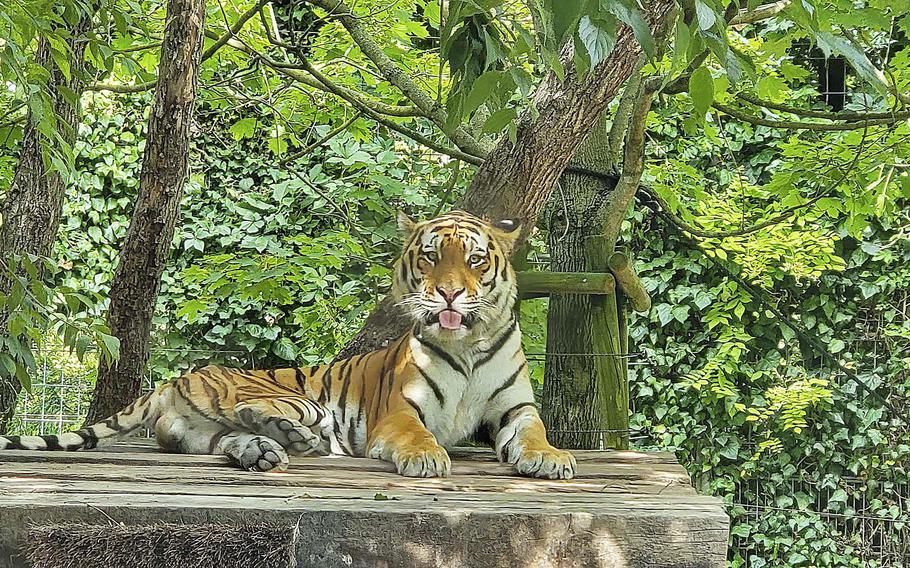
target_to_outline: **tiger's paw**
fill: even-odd
[[[401,475],[409,477],[445,477],[451,474],[451,461],[445,449],[437,444],[432,445],[425,448],[413,447],[400,447],[388,452],[383,443],[379,442],[374,444],[369,453],[370,457],[382,459],[392,462],[396,467],[397,472]]]
[[[274,438],[280,441],[285,448],[291,453],[295,455],[304,455],[315,452],[320,453],[320,448],[323,444],[323,438],[311,429],[305,426],[298,421],[285,418],[281,418],[274,422],[274,426],[277,430],[276,434]]]
[[[281,471],[286,470],[289,464],[288,456],[284,448],[275,441],[263,436],[256,436],[249,441],[238,460],[242,468],[249,471],[265,472],[274,470]]]
[[[518,447],[514,460],[508,460],[514,464],[516,471],[521,475],[531,477],[550,479],[570,479],[574,477],[577,464],[575,457],[569,452],[551,447],[538,450],[525,449]]]

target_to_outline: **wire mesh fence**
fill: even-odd
[[[80,362],[71,352],[61,349],[41,349],[36,352],[36,369],[32,376],[31,387],[22,393],[10,424],[10,432],[29,435],[43,435],[58,434],[81,426],[88,410],[95,385],[98,362],[96,356],[89,351]],[[151,391],[157,382],[170,378],[195,367],[200,367],[212,361],[247,367],[255,367],[255,360],[243,352],[233,351],[196,351],[159,349],[151,351],[149,369],[142,379],[140,395]],[[176,358],[183,359],[172,367],[161,364]]]

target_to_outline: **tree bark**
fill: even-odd
[[[551,294],[548,307],[546,352],[570,355],[548,355],[545,367],[542,403],[542,418],[547,426],[548,438],[556,447],[577,448],[599,448],[604,422],[605,409],[599,403],[598,361],[594,357],[573,355],[594,352],[594,331],[602,327],[595,319],[603,316],[602,310],[594,310],[594,303],[604,300],[615,301],[615,295],[596,297],[588,295]],[[589,237],[602,233],[603,229],[598,219],[602,218],[604,196],[613,189],[606,181],[567,172],[562,175],[559,192],[553,194],[547,211],[548,243],[551,271],[578,272],[604,270],[602,266],[593,266],[587,250]],[[610,160],[608,117],[603,116],[599,125],[584,142],[575,157],[574,163],[596,170],[611,171],[614,166]],[[607,246],[612,250],[615,239],[608,239]]]
[[[535,93],[533,102],[539,114],[535,120],[528,110],[520,118],[514,145],[507,137],[502,138],[479,169],[466,193],[455,207],[489,218],[508,218],[521,220],[523,226],[522,241],[529,234],[563,170],[575,154],[603,111],[633,71],[642,51],[629,26],[621,26],[618,32],[614,49],[605,60],[583,77],[577,75],[572,64],[572,42],[568,45],[561,59],[567,71],[564,81],[560,82],[554,73],[549,73]],[[408,326],[396,308],[386,297],[368,318],[363,328],[341,352],[339,358],[347,357],[377,349],[404,332]],[[664,36],[668,19],[674,10],[675,2],[671,0],[651,0],[645,11],[645,19],[658,42]]]
[[[112,365],[101,362],[93,400],[87,416],[87,423],[102,419],[122,409],[138,396],[149,353],[150,326],[160,286],[160,281],[173,237],[183,186],[187,176],[190,133],[203,43],[205,0],[169,0],[155,97],[151,110],[138,197],[111,287],[107,321],[113,335],[120,339],[120,359]]]
[[[0,211],[0,261],[24,254],[47,256],[51,253],[59,226],[66,184],[60,172],[46,167],[41,145],[48,143],[33,123],[33,117],[29,112],[24,129],[19,162],[6,199]],[[78,102],[83,89],[83,80],[85,36],[90,26],[90,16],[82,17],[72,30],[68,44],[71,51],[70,68],[70,79],[53,63],[47,41],[42,38],[37,48],[36,63],[50,70],[46,88],[52,99],[60,133],[70,148],[74,142],[80,115]],[[21,385],[16,377],[0,378],[0,434],[4,433],[15,408]],[[0,308],[0,339],[7,334],[8,314]],[[9,294],[10,282],[0,273],[0,293]],[[65,89],[73,92],[69,98],[65,94]]]
[[[542,414],[551,444],[565,448],[600,449],[607,447],[628,448],[628,418],[617,413],[628,413],[628,391],[625,361],[619,356],[624,349],[624,326],[618,325],[620,314],[616,295],[583,295],[551,294],[547,322],[547,356],[543,387]],[[567,172],[562,176],[560,192],[552,196],[547,212],[549,232],[548,241],[552,270],[569,272],[606,271],[620,233],[621,223],[638,187],[643,169],[644,131],[652,96],[637,73],[628,84],[615,119],[626,123],[615,123],[612,130],[602,123],[580,148],[575,161],[580,165],[596,170],[612,170],[618,166],[612,162],[611,142],[615,146],[625,138],[621,179],[615,186],[599,179]]]

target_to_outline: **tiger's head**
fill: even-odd
[[[404,235],[403,253],[395,263],[393,294],[409,316],[424,326],[425,332],[451,338],[459,338],[509,319],[517,296],[516,276],[509,260],[520,232],[518,223],[511,220],[489,222],[465,212],[455,211],[423,222],[415,222],[403,213],[399,213],[398,224]]]

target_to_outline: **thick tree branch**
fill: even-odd
[[[373,62],[386,80],[397,88],[421,110],[424,115],[435,123],[452,141],[460,150],[477,155],[485,153],[485,148],[462,127],[449,125],[447,113],[440,103],[428,94],[408,76],[408,74],[386,55],[382,48],[361,25],[360,21],[342,0],[305,0],[308,2],[323,9],[338,19],[364,54]]]
[[[736,97],[753,105],[807,117],[818,118],[837,121],[859,121],[885,119],[890,119],[897,121],[910,118],[910,112],[906,111],[866,112],[851,112],[847,111],[837,112],[808,109],[763,100],[749,93],[741,92],[736,94]]]
[[[638,95],[641,91],[642,77],[640,72],[645,62],[642,58],[637,66],[636,70],[631,76],[624,89],[623,95],[620,99],[608,136],[608,143],[610,155],[609,163],[615,168],[619,165],[623,146],[623,141],[626,135]]]
[[[560,57],[567,71],[563,81],[553,73],[548,74],[535,92],[532,103],[538,112],[535,117],[529,110],[522,114],[513,138],[503,137],[479,169],[465,195],[455,206],[484,217],[518,219],[523,222],[523,238],[527,237],[566,166],[597,122],[603,111],[632,73],[643,51],[628,26],[621,26],[616,35],[614,48],[606,59],[582,77],[574,71],[571,41]],[[375,349],[401,334],[407,319],[400,317],[394,304],[387,297],[367,319],[363,330],[339,353],[340,359]],[[645,20],[657,42],[664,42],[675,11],[675,0],[650,0],[643,11]]]
[[[611,201],[615,204],[625,204],[625,206],[615,206],[606,208],[605,217],[602,225],[606,227],[619,227],[627,212],[629,206],[640,186],[641,179],[644,169],[645,145],[645,136],[647,120],[654,94],[646,85],[639,85],[630,98],[632,103],[628,120],[628,128],[624,148],[622,168],[618,182],[612,192]]]
[[[771,120],[755,116],[721,103],[715,102],[712,106],[718,110],[736,119],[755,125],[781,129],[794,130],[833,131],[856,130],[878,125],[891,125],[907,118],[894,117],[870,119],[843,123],[820,123],[812,122]]]
[[[568,44],[561,57],[568,71],[562,82],[551,72],[546,76],[534,95],[532,103],[540,112],[535,120],[528,110],[520,119],[514,144],[507,138],[502,138],[477,174],[459,206],[472,212],[493,217],[510,218],[520,214],[525,222],[525,230],[530,231],[559,177],[607,105],[633,72],[641,54],[641,49],[628,26],[621,26],[617,32],[614,49],[607,58],[583,77],[577,75],[571,62],[574,55],[572,43]],[[646,5],[646,21],[659,44],[667,36],[667,26],[676,10],[673,0],[653,0]]]

